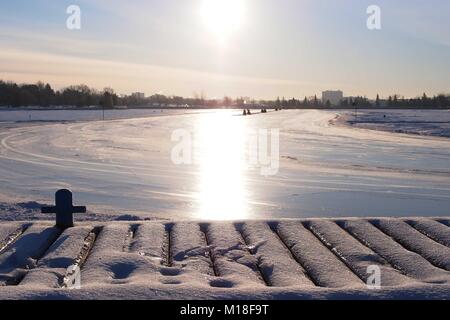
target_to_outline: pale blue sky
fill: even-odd
[[[0,0],[0,78],[22,82],[46,81],[58,88],[72,84],[84,83],[99,89],[110,85],[120,93],[142,91],[148,94],[157,92],[190,96],[203,91],[208,97],[237,96],[249,96],[257,98],[273,98],[277,96],[296,97],[310,96],[326,89],[342,89],[348,95],[366,95],[372,98],[377,92],[384,96],[395,94],[414,96],[426,91],[430,94],[450,93],[450,1],[446,0],[339,0],[236,0],[242,3],[244,21],[221,41],[202,16],[203,0],[69,0],[13,0]],[[382,31],[369,31],[366,27],[366,8],[373,3],[382,8]],[[71,4],[80,5],[82,12],[82,29],[75,31],[66,30],[66,8]]]

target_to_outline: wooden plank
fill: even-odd
[[[81,271],[82,286],[92,283],[113,283],[115,279],[121,278],[119,279],[125,278],[124,273],[129,272],[133,267],[131,263],[127,264],[127,257],[130,257],[128,253],[124,252],[124,248],[128,234],[130,229],[130,225],[121,223],[111,223],[102,227],[98,235],[97,239],[93,248]]]
[[[291,250],[297,260],[301,262],[303,266],[310,276],[318,286],[335,288],[344,287],[360,287],[364,285],[360,279],[320,241],[308,230],[299,222],[282,222],[277,225],[277,231],[283,240]]]
[[[437,221],[429,219],[423,219],[419,220],[408,220],[408,223],[420,232],[424,234],[435,241],[447,246],[450,247],[450,228],[447,226]]]
[[[306,272],[294,259],[289,251],[269,227],[266,222],[249,222],[243,224],[242,229],[243,234],[248,244],[250,245],[258,260],[258,265],[265,278],[269,285],[276,287],[288,287],[292,286],[305,287],[313,287],[314,283],[307,277]]]
[[[391,264],[409,276],[421,281],[433,283],[442,282],[450,282],[450,273],[447,272],[434,266],[421,256],[406,249],[398,243],[375,227],[367,221],[363,220],[350,220],[340,222],[342,227],[381,256]]]
[[[314,220],[308,223],[310,229],[330,250],[334,251],[337,256],[365,283],[369,282],[370,273],[368,268],[372,266],[376,266],[380,268],[381,274],[381,286],[398,286],[406,283],[411,280],[405,276],[388,264],[388,262],[382,258],[372,250],[367,247],[343,230],[335,223],[329,220]]]
[[[150,260],[157,265],[161,265],[163,260],[163,249],[165,242],[165,236],[166,232],[164,224],[156,222],[142,224],[137,226],[134,236],[130,246],[130,251],[138,254],[145,257]]]
[[[265,285],[257,267],[257,263],[255,259],[249,252],[240,234],[232,223],[227,222],[223,223],[213,223],[207,226],[207,236],[212,246],[215,266],[219,276],[229,278],[243,286],[252,286],[256,284]]]
[[[175,223],[172,229],[171,242],[172,246],[171,250],[172,254],[173,266],[183,268],[184,270],[196,272],[213,276],[214,274],[210,257],[210,249],[207,244],[205,234],[202,232],[198,223],[188,222],[182,222],[178,223]]]
[[[61,232],[59,229],[45,225],[36,224],[31,226],[0,256],[0,285],[14,284],[25,274],[27,269],[35,268],[38,259],[43,256],[46,251],[57,238]]]
[[[66,229],[56,241],[52,244],[43,258],[39,262],[36,268],[30,271],[20,283],[21,286],[41,286],[46,287],[59,288],[66,273],[68,267],[74,264],[83,246],[85,239],[92,230],[93,227],[85,226]]]
[[[439,243],[431,239],[413,228],[403,221],[396,219],[378,219],[373,221],[374,225],[394,239],[407,249],[417,253],[434,265],[450,272],[450,248]]]
[[[7,250],[9,246],[21,236],[24,231],[29,225],[27,225],[16,223],[5,223],[0,225],[0,254]]]

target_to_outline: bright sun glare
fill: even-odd
[[[203,0],[202,15],[205,22],[209,30],[215,34],[218,38],[222,40],[237,30],[244,20],[244,9],[243,0]]]
[[[205,115],[199,120],[198,127],[197,156],[200,161],[200,168],[199,195],[200,207],[199,218],[209,220],[222,220],[243,219],[247,218],[247,193],[245,185],[245,143],[243,138],[246,131],[243,120],[237,117],[232,117],[228,114],[217,113]]]

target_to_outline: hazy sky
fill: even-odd
[[[203,91],[207,97],[248,96],[257,98],[296,97],[310,96],[326,89],[341,89],[348,95],[386,96],[395,93],[407,96],[415,96],[425,91],[430,94],[450,92],[450,1],[446,0],[226,0],[208,0],[234,3],[232,8],[205,9],[205,0],[25,0],[0,0],[0,79],[22,82],[48,81],[56,88],[82,83],[100,89],[110,85],[120,94],[135,91],[192,96]],[[366,9],[371,3],[381,7],[382,30],[371,31],[366,28]],[[81,30],[68,30],[66,9],[72,3],[81,7]]]

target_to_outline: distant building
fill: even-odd
[[[326,91],[322,92],[322,100],[324,105],[326,105],[328,101],[329,101],[332,106],[339,106],[341,102],[343,99],[343,92],[339,90],[337,91]]]
[[[145,99],[145,93],[137,92],[133,93],[132,92],[132,97],[139,99]]]

